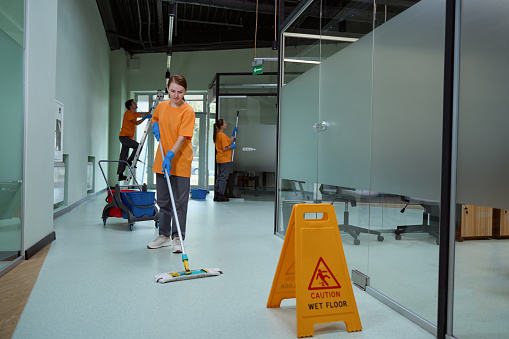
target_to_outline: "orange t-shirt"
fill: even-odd
[[[136,119],[141,115],[138,113],[133,113],[129,110],[128,110],[124,113],[121,130],[119,134],[119,136],[127,136],[131,138],[132,139],[134,139],[135,134],[136,130],[136,124],[130,120]]]
[[[229,150],[223,151],[223,147],[226,147],[231,145],[232,143],[230,138],[223,132],[220,132],[216,134],[216,140],[215,144],[217,152],[216,157],[217,164],[218,163],[227,163],[231,162],[232,150]]]
[[[193,153],[191,141],[193,135],[195,122],[195,113],[191,106],[187,103],[177,108],[171,106],[169,101],[165,101],[158,104],[152,116],[152,122],[156,122],[159,124],[160,138],[165,154],[172,149],[179,136],[187,137],[180,149],[175,155],[172,161],[170,175],[184,177],[191,177],[191,165],[193,158]],[[153,172],[163,174],[162,163],[163,158],[161,155],[160,146],[157,145],[156,155],[152,170]]]

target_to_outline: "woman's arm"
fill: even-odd
[[[177,140],[171,150],[175,155],[180,149],[184,143],[186,139],[186,137],[184,136],[179,136],[177,139]]]
[[[229,146],[223,147],[222,150],[225,151],[233,149],[232,148],[230,144]]]

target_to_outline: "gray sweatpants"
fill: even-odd
[[[163,174],[156,173],[157,203],[160,209],[159,212],[159,235],[170,236],[173,238],[178,237],[177,225],[174,219],[172,210],[173,210],[167,183],[166,179]],[[190,191],[190,178],[185,177],[171,176],[170,181],[177,211],[177,214],[182,235],[182,240],[185,240],[186,224],[188,204]]]
[[[231,162],[227,162],[229,163],[217,163],[217,171],[215,188],[214,190],[216,193],[223,194],[225,193],[227,182],[228,179],[231,166]]]

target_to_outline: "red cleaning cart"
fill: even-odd
[[[115,217],[127,219],[131,232],[136,221],[154,220],[156,229],[158,226],[158,209],[155,200],[155,192],[147,191],[147,184],[139,185],[130,165],[125,161],[131,173],[131,177],[135,180],[135,185],[122,186],[118,183],[113,187],[109,184],[102,167],[100,163],[109,162],[114,162],[118,164],[119,160],[100,160],[98,163],[106,183],[108,189],[106,200],[107,204],[104,208],[102,213],[103,225],[106,225],[107,217]]]

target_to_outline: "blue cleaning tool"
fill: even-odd
[[[174,198],[170,181],[170,175],[166,169],[164,169],[166,181],[168,186],[173,213],[174,217],[177,227],[178,235],[181,243],[182,257],[182,262],[184,263],[184,267],[185,271],[177,272],[173,272],[163,273],[155,276],[154,279],[155,282],[163,283],[184,280],[206,277],[217,276],[223,273],[220,269],[216,268],[192,270],[190,268],[189,270],[188,257],[185,251],[184,241],[182,237],[180,225],[175,205]],[[164,152],[163,147],[161,142],[159,142],[161,154],[164,159]]]

